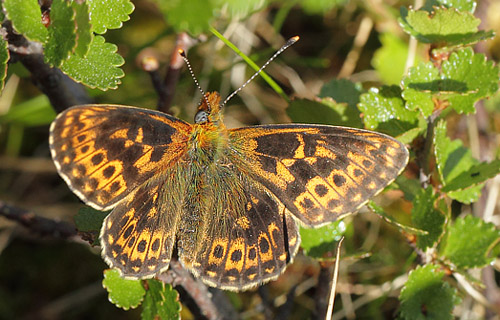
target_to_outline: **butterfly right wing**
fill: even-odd
[[[190,124],[163,113],[145,109],[112,105],[85,105],[71,108],[59,114],[51,125],[49,141],[52,157],[58,171],[74,193],[87,204],[99,210],[107,210],[113,207],[127,195],[154,175],[172,166],[184,153],[187,147],[187,138],[193,128]]]

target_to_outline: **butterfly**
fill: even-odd
[[[108,105],[88,105],[73,107],[59,114],[51,126],[49,139],[51,154],[58,172],[75,194],[88,205],[98,210],[112,210],[104,221],[100,235],[103,257],[110,266],[119,270],[123,277],[137,279],[149,278],[167,270],[174,251],[184,267],[210,286],[237,291],[245,290],[277,278],[296,255],[300,242],[298,225],[317,227],[341,218],[355,211],[394,180],[404,168],[408,160],[408,151],[402,143],[384,134],[358,129],[326,125],[292,124],[261,125],[232,129],[225,128],[219,94],[213,91],[204,95],[192,124],[160,112],[128,106]]]

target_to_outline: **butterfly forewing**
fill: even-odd
[[[149,179],[157,172],[170,166],[184,153],[187,146],[186,140],[192,128],[190,124],[159,112],[130,107],[116,106],[89,105],[69,109],[59,115],[52,125],[50,133],[50,146],[53,159],[59,172],[73,191],[86,203],[100,210],[109,209],[133,190]]]
[[[231,130],[230,135],[234,151],[246,156],[238,158],[242,161],[238,166],[252,168],[248,173],[277,196],[295,216],[308,226],[316,226],[335,220],[358,209],[370,198],[379,192],[395,179],[405,166],[408,160],[408,150],[398,141],[388,136],[373,132],[351,128],[317,125],[273,125],[269,126],[258,126]]]

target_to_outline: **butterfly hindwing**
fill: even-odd
[[[244,197],[245,201],[242,212],[235,212],[225,211],[226,214],[219,216],[211,216],[205,233],[197,252],[191,257],[181,254],[180,259],[191,271],[209,285],[224,289],[239,291],[262,284],[276,278],[283,272],[298,250],[300,239],[296,222],[280,201],[273,195],[260,187],[247,185],[244,189]]]
[[[86,203],[97,209],[104,210],[111,208],[133,190],[158,172],[172,165],[184,152],[187,145],[186,140],[192,128],[190,124],[159,112],[131,107],[107,105],[89,105],[71,108],[60,114],[51,126],[49,141],[53,159],[59,172],[73,191]]]
[[[103,250],[102,255],[111,266],[118,268],[125,277],[132,278],[146,278],[151,277],[167,269],[170,261],[175,243],[179,222],[183,217],[181,207],[183,190],[185,190],[185,182],[177,172],[177,165],[167,171],[161,176],[152,178],[131,193],[113,209],[106,219],[102,227],[100,239]],[[179,194],[171,194],[171,190],[176,190]]]
[[[252,168],[251,175],[279,198],[292,213],[306,225],[315,226],[336,220],[344,215],[355,211],[370,198],[378,193],[397,177],[408,161],[408,151],[400,142],[386,135],[364,130],[350,128],[318,125],[295,125],[275,125],[250,127],[230,130],[230,136],[233,147],[237,152],[245,155],[238,166]]]

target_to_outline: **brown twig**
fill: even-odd
[[[0,170],[13,171],[19,171],[24,173],[43,174],[56,174],[56,169],[52,160],[45,158],[12,157],[6,156],[0,156]]]
[[[332,277],[332,262],[321,262],[320,265],[321,266],[314,297],[315,303],[315,319],[325,319],[327,313],[329,292],[330,292],[330,281]]]
[[[196,319],[239,319],[238,315],[227,299],[227,297],[219,291],[210,291],[201,281],[194,279],[188,271],[182,267],[181,263],[177,259],[172,259],[170,263],[170,267],[168,271],[158,276],[158,279],[166,283],[172,284],[179,292],[181,296],[181,300],[188,306]]]
[[[182,50],[187,53],[188,51],[197,41],[189,36],[187,33],[183,32],[178,35],[175,48],[171,56],[170,62],[164,79],[161,85],[155,83],[156,79],[151,78],[159,96],[158,103],[158,110],[167,113],[169,113],[172,102],[175,94],[177,82],[178,82],[184,62],[178,51]]]
[[[266,286],[260,286],[257,288],[257,292],[262,301],[261,305],[262,309],[262,313],[266,319],[268,319],[272,318],[273,314],[272,301],[270,297],[268,287]]]
[[[348,54],[344,63],[340,71],[339,70],[338,78],[346,78],[350,76],[354,71],[360,56],[362,50],[366,43],[373,28],[373,21],[370,17],[366,16],[362,18],[362,19],[357,33],[355,37],[353,46]]]
[[[76,235],[77,231],[72,224],[62,221],[57,221],[36,215],[34,212],[9,205],[2,201],[0,201],[0,216],[4,216],[6,218],[17,222],[33,232],[43,236],[51,236],[66,239]]]
[[[277,309],[275,317],[275,320],[283,320],[290,319],[292,314],[292,313],[295,303],[296,292],[297,286],[293,286],[290,290],[286,295],[286,302]]]

